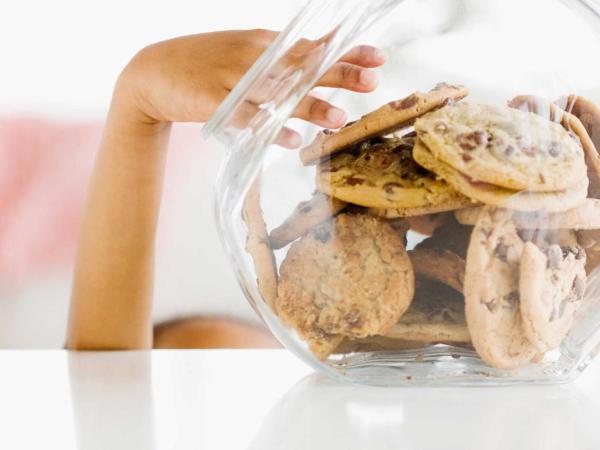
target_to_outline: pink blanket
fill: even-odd
[[[63,270],[71,266],[75,255],[79,226],[89,178],[103,129],[100,123],[76,124],[61,124],[37,119],[21,118],[0,120],[0,286],[8,286],[25,282],[44,271]],[[183,147],[196,150],[202,145],[199,130],[195,128],[180,128],[174,130],[169,165],[174,166],[184,163],[190,152],[176,149]]]

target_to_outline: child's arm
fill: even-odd
[[[152,343],[151,308],[152,301],[154,242],[161,195],[166,152],[172,122],[206,122],[228,93],[276,36],[275,32],[256,30],[214,33],[180,38],[151,46],[141,51],[124,70],[117,83],[90,187],[75,271],[67,346],[74,349],[129,349],[150,348]],[[358,47],[347,55],[324,76],[318,85],[343,88],[359,92],[371,92],[377,85],[376,74],[368,69],[385,63],[385,55],[371,47]],[[329,128],[341,127],[345,121],[345,112],[321,100],[308,96],[300,105],[295,116]],[[299,135],[288,129],[280,138],[280,144],[290,147],[300,146]]]

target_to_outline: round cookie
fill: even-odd
[[[468,251],[464,288],[466,317],[473,344],[481,358],[490,366],[500,369],[514,369],[532,360],[538,353],[537,349],[529,340],[526,335],[520,309],[519,286],[519,267],[524,245],[510,219],[510,215],[500,212],[487,211],[481,217],[478,224],[473,231]]]
[[[586,259],[585,252],[580,246],[570,246],[562,247],[556,244],[547,246],[543,251],[535,244],[526,241],[521,259],[519,287],[521,312],[525,333],[531,343],[541,352],[549,351],[559,346],[571,328],[575,315],[584,295],[586,283],[585,263]]]
[[[389,224],[372,216],[359,214],[353,215],[342,213],[332,220],[311,230],[304,237],[292,244],[280,268],[280,279],[276,311],[283,322],[297,330],[300,336],[306,340],[314,351],[314,340],[329,339],[340,336],[359,338],[386,333],[394,325],[409,307],[414,293],[414,274],[401,237]],[[319,355],[323,359],[327,355]]]
[[[562,126],[537,115],[512,108],[465,102],[452,104],[422,117],[415,122],[415,130],[435,159],[466,175],[476,182],[481,182],[515,191],[551,192],[564,190],[576,185],[587,172],[582,148],[567,132]]]
[[[337,214],[346,207],[346,203],[342,201],[328,196],[320,192],[316,192],[310,200],[298,204],[292,214],[283,224],[271,231],[270,236],[270,241],[273,248],[278,249],[282,248],[307,233],[309,229],[324,222]]]
[[[305,165],[311,165],[321,159],[376,136],[382,136],[411,125],[416,118],[428,112],[441,107],[450,102],[460,100],[468,95],[468,90],[461,86],[452,86],[441,82],[432,90],[426,93],[416,92],[402,100],[394,101],[366,115],[357,121],[350,123],[337,132],[330,130],[322,130],[311,144],[300,151],[300,158]]]
[[[444,162],[437,160],[425,145],[418,141],[413,150],[413,157],[419,164],[438,175],[455,189],[474,201],[489,205],[507,208],[519,211],[536,211],[542,209],[552,212],[559,212],[574,208],[584,202],[587,196],[588,186],[588,179],[585,173],[573,187],[563,191],[547,192],[516,191],[477,181],[473,179]]]
[[[447,205],[461,204],[465,201],[464,197],[451,188],[446,182],[437,179],[435,175],[417,164],[413,161],[412,152],[415,141],[415,137],[404,137],[365,142],[353,150],[342,153],[319,165],[316,178],[316,183],[319,190],[331,196],[352,204],[374,208],[406,208],[425,207],[434,208],[439,205]]]
[[[404,314],[399,322],[384,336],[391,338],[412,341],[455,343],[467,343],[471,342],[470,334],[466,323],[464,302],[461,294],[450,288],[439,283],[423,280],[418,280],[414,300],[409,310]]]
[[[257,283],[260,293],[267,304],[273,309],[277,296],[277,271],[273,251],[270,245],[267,232],[260,205],[260,179],[258,176],[251,186],[246,195],[242,210],[242,217],[247,226],[248,230],[246,245],[246,250],[252,257],[257,277]]]
[[[520,229],[558,229],[591,230],[600,229],[600,200],[588,198],[581,204],[575,208],[559,213],[547,213],[544,211],[538,211],[529,213],[523,212],[515,212],[513,215],[513,220],[516,227]],[[485,209],[481,207],[473,207],[454,211],[455,218],[462,224],[469,225],[476,225],[479,215]]]

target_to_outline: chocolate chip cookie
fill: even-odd
[[[528,340],[541,352],[549,351],[559,346],[569,331],[578,308],[582,302],[586,284],[586,276],[585,269],[586,257],[585,252],[579,245],[569,246],[562,246],[554,244],[540,248],[532,242],[525,242],[520,265],[520,275],[519,286],[521,314],[523,318],[523,326]]]
[[[391,102],[378,109],[366,115],[359,120],[350,124],[338,131],[325,130],[319,133],[312,144],[301,150],[300,155],[302,162],[306,165],[314,164],[321,159],[376,136],[382,136],[411,125],[417,117],[436,109],[450,102],[460,100],[468,95],[468,90],[462,86],[453,86],[441,83],[432,90],[426,93],[416,92],[401,100]]]
[[[366,207],[379,208],[412,208],[419,207],[434,208],[439,205],[446,207],[452,207],[464,204],[465,198],[454,190],[445,182],[437,179],[435,175],[417,164],[413,161],[412,153],[415,141],[413,136],[403,138],[381,139],[374,142],[368,141],[358,146],[352,151],[346,151],[319,165],[316,180],[317,188],[327,194],[346,202]]]
[[[415,124],[417,135],[430,152],[434,159],[469,177],[475,183],[484,183],[514,191],[551,192],[562,191],[577,185],[587,172],[582,148],[560,125],[535,114],[508,107],[500,107],[484,104],[462,102],[442,108],[418,119]]]
[[[538,353],[537,347],[530,342],[526,332],[521,314],[519,288],[519,270],[524,244],[510,218],[510,214],[489,209],[483,214],[473,231],[468,251],[464,289],[467,321],[473,344],[481,358],[490,366],[500,369],[513,369],[532,360]]]
[[[384,334],[395,325],[410,305],[414,292],[414,273],[401,237],[387,222],[368,215],[342,213],[330,221],[309,231],[304,237],[292,244],[280,269],[280,279],[276,311],[284,323],[296,329],[300,336],[307,341],[315,354],[323,360],[328,355],[318,351],[321,341],[329,342],[345,337],[359,338]]]

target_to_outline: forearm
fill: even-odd
[[[166,151],[171,125],[144,121],[128,99],[120,96],[117,88],[110,111],[89,190],[74,278],[67,346],[73,349],[134,349],[151,347],[152,337],[151,317],[155,236],[161,197]]]

